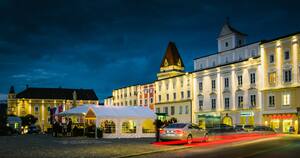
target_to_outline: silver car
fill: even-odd
[[[194,141],[199,141],[204,142],[202,141],[207,141],[208,137],[208,132],[205,130],[198,127],[197,125],[189,123],[173,123],[175,124],[171,124],[160,130],[160,140],[164,141],[165,140],[180,140],[190,144]]]

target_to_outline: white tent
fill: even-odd
[[[96,117],[96,126],[104,128],[103,138],[119,138],[154,137],[155,135],[154,131],[155,131],[153,123],[156,117],[155,113],[147,107],[133,106],[101,106],[90,104],[85,104],[74,108],[60,113],[57,115],[66,116],[90,116],[92,115]]]

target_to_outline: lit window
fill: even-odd
[[[272,85],[276,84],[276,72],[273,72],[269,73],[269,84]]]
[[[283,100],[282,105],[287,106],[291,105],[290,104],[290,94],[289,93],[285,93],[282,95],[283,99],[282,102]]]

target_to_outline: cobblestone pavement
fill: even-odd
[[[68,157],[76,158],[93,157],[119,157],[128,155],[137,154],[148,152],[154,152],[166,150],[170,150],[184,148],[184,146],[156,146],[151,143],[155,140],[150,138],[118,139],[94,139],[92,138],[78,137],[58,138],[46,135],[24,135],[20,136],[0,136],[0,158],[13,157],[13,158],[20,157],[28,157],[32,158],[41,157],[48,158],[57,157],[61,158]]]

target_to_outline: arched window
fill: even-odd
[[[104,120],[106,121],[102,121],[100,125],[103,130],[103,133],[115,133],[116,131],[116,127],[115,123],[111,120]]]
[[[136,133],[136,122],[133,121],[133,120],[129,120],[122,123],[122,133]]]
[[[144,121],[142,125],[142,132],[145,133],[155,133],[155,128],[154,123],[152,119],[148,119]]]

